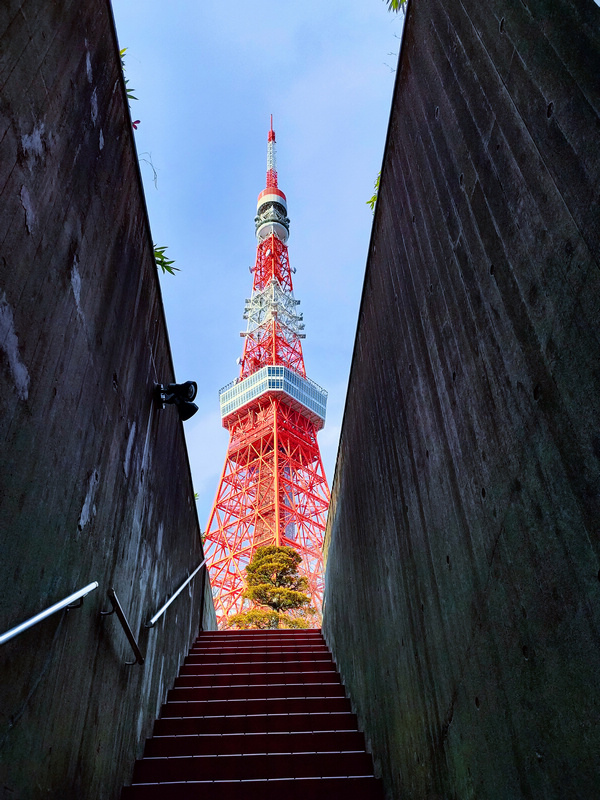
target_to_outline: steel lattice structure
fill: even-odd
[[[301,342],[304,326],[294,294],[287,247],[289,232],[286,197],[278,187],[275,153],[275,135],[272,123],[268,136],[266,188],[259,194],[255,222],[258,242],[251,297],[246,302],[244,317],[247,324],[239,377],[220,391],[222,424],[231,434],[223,471],[207,527],[205,545],[218,622],[243,609],[244,570],[258,546],[270,544],[292,546],[302,555],[302,573],[307,577],[313,604],[320,610],[322,598],[322,546],[329,500],[329,491],[317,441],[317,432],[324,426],[327,393],[306,376]]]

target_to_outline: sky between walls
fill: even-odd
[[[303,344],[307,375],[329,392],[327,420],[319,439],[327,477],[332,481],[372,219],[367,202],[381,164],[404,16],[389,13],[383,0],[304,0],[300,2],[227,4],[220,0],[112,0],[120,48],[126,47],[126,75],[137,99],[131,102],[132,120],[140,120],[135,134],[154,242],[168,247],[167,253],[181,272],[160,276],[177,381],[197,380],[199,412],[184,424],[201,526],[205,528],[224,462],[229,436],[220,423],[218,390],[240,373],[236,360],[241,355],[244,300],[250,296],[255,252],[254,222],[257,195],[265,186],[267,133],[272,112],[276,131],[279,184],[288,199],[290,265],[295,268],[294,288],[306,326]]]

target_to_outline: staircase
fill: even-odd
[[[202,632],[192,647],[155,725],[153,737],[147,741],[143,758],[136,762],[132,786],[123,789],[122,800],[276,800],[383,800],[379,781],[373,777],[373,766],[328,649],[319,630],[240,631]]]

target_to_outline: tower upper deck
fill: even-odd
[[[259,404],[266,395],[284,397],[286,403],[312,421],[319,431],[324,425],[326,412],[327,392],[310,379],[301,376],[284,366],[266,366],[244,379],[234,381],[219,391],[221,415],[224,426],[229,417],[242,409],[247,410]]]

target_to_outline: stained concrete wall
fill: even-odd
[[[215,626],[208,581],[202,570],[150,632],[143,625],[203,559],[203,554],[182,427],[174,407],[159,411],[152,401],[153,383],[173,381],[174,375],[140,178],[109,4],[103,0],[9,0],[0,5],[0,439],[3,448],[0,463],[0,631],[4,631],[95,579],[100,584],[80,609],[57,614],[0,648],[0,797],[20,800],[118,797],[180,663],[198,629]],[[132,654],[117,617],[99,617],[113,586],[147,657],[144,666],[125,666]]]
[[[412,0],[407,16],[367,268],[328,526],[324,630],[367,734],[390,798],[479,798],[596,798],[600,781],[600,472],[599,215],[600,159],[600,9],[590,0],[460,0]]]

